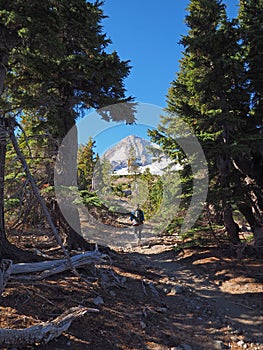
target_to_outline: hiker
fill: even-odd
[[[144,214],[140,207],[140,205],[138,204],[135,211],[131,213],[130,219],[134,228],[134,233],[138,238],[140,244],[142,232],[144,220]]]

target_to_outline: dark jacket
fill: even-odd
[[[138,222],[136,223],[143,224],[144,220],[144,214],[142,210],[140,209],[136,209],[135,211],[131,213],[130,220],[132,221],[134,220]],[[136,216],[136,211],[139,211],[139,217]]]

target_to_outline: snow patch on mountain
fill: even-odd
[[[137,136],[133,135],[129,135],[113,146],[104,153],[102,157],[110,162],[114,174],[119,175],[125,175],[129,174],[128,169],[128,161],[130,154],[131,149],[133,148],[135,152],[136,159],[136,163],[138,164],[140,173],[141,172],[142,174],[147,167],[152,174],[161,175],[164,169],[169,165],[170,161],[167,157],[163,157],[160,161],[156,161],[153,156],[152,152],[149,150],[154,148],[157,149],[158,147],[157,145],[147,140]]]

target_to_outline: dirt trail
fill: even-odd
[[[71,307],[80,305],[91,308],[96,308],[100,311],[95,314],[89,313],[80,320],[74,321],[69,330],[57,339],[47,344],[26,347],[20,349],[53,350],[174,350],[215,350],[226,349],[239,350],[244,349],[263,350],[263,321],[262,317],[263,295],[263,261],[245,259],[240,262],[224,247],[197,248],[193,247],[179,251],[174,250],[175,237],[157,237],[143,240],[141,248],[128,227],[125,234],[132,237],[126,246],[110,250],[104,247],[110,258],[95,268],[87,268],[78,270],[84,279],[80,279],[68,272],[35,282],[9,282],[0,298],[0,328],[25,328],[42,321],[49,321]],[[52,248],[49,252],[55,258],[61,258],[61,250],[47,233],[44,237],[41,233],[37,238],[41,247]],[[26,235],[20,242],[22,248],[29,244]],[[13,236],[15,243],[19,237]],[[108,235],[105,229],[105,240]]]
[[[166,293],[165,303],[169,306],[171,317],[170,321],[177,327],[189,333],[194,332],[189,349],[194,349],[192,341],[194,337],[202,339],[208,347],[196,344],[196,348],[207,349],[222,349],[226,348],[237,349],[263,349],[263,284],[262,263],[247,261],[239,263],[234,259],[224,256],[225,252],[220,249],[190,249],[178,254],[172,249],[163,245],[154,245],[150,247],[146,246],[133,248],[129,250],[144,263],[155,271],[161,276],[160,281],[162,288]]]
[[[136,237],[132,233],[132,227],[114,231],[106,226],[99,226],[96,221],[94,227],[87,221],[82,222],[85,231],[94,236],[100,239],[127,258],[124,262],[117,262],[123,269],[135,267],[135,275],[139,274],[139,288],[137,281],[131,280],[129,287],[136,295],[138,305],[145,302],[144,297],[140,294],[143,286],[145,296],[149,296],[146,287],[152,286],[151,293],[154,300],[150,301],[149,308],[164,307],[164,315],[157,314],[158,323],[146,318],[142,321],[148,331],[154,333],[153,339],[149,341],[149,336],[145,336],[146,349],[166,350],[171,349],[175,350],[230,349],[244,349],[263,350],[263,271],[261,262],[244,260],[240,263],[222,248],[197,249],[188,249],[183,252],[176,252],[171,242],[165,243],[165,239],[153,238],[150,225],[145,227],[142,245],[138,246]],[[127,310],[130,306],[129,293],[123,297]],[[157,290],[158,298],[155,298],[153,290]],[[137,349],[135,346],[126,349]],[[138,345],[138,350],[143,348]]]

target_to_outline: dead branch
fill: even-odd
[[[70,269],[67,259],[60,259],[58,260],[47,261],[32,263],[20,263],[12,265],[11,274],[10,279],[14,279],[16,280],[20,279],[25,280],[41,280],[48,277],[56,274],[61,273]],[[93,265],[102,262],[105,257],[106,256],[97,251],[89,251],[82,254],[76,255],[70,258],[71,264],[74,268],[74,269],[88,265]]]
[[[25,131],[20,123],[17,122],[17,120],[15,120],[15,125],[19,127],[22,132],[22,133],[24,136],[25,141],[27,149],[28,149],[29,153],[31,159],[33,159],[33,157],[31,149],[28,141],[29,141]]]
[[[92,309],[84,307],[75,307],[71,308],[56,318],[52,321],[40,323],[28,328],[24,329],[0,329],[0,347],[18,347],[32,345],[42,343],[46,344],[52,340],[58,337],[69,328],[72,322],[78,318],[82,317],[88,312],[100,312],[96,309]]]
[[[53,234],[55,237],[57,242],[61,247],[63,252],[67,259],[67,261],[73,273],[78,276],[78,274],[74,267],[71,264],[70,256],[63,243],[54,224],[50,214],[43,198],[40,194],[40,193],[37,187],[34,179],[31,173],[25,158],[19,147],[13,128],[10,128],[9,132],[9,136],[13,146],[22,164],[33,191],[40,205],[47,220],[49,224]]]

